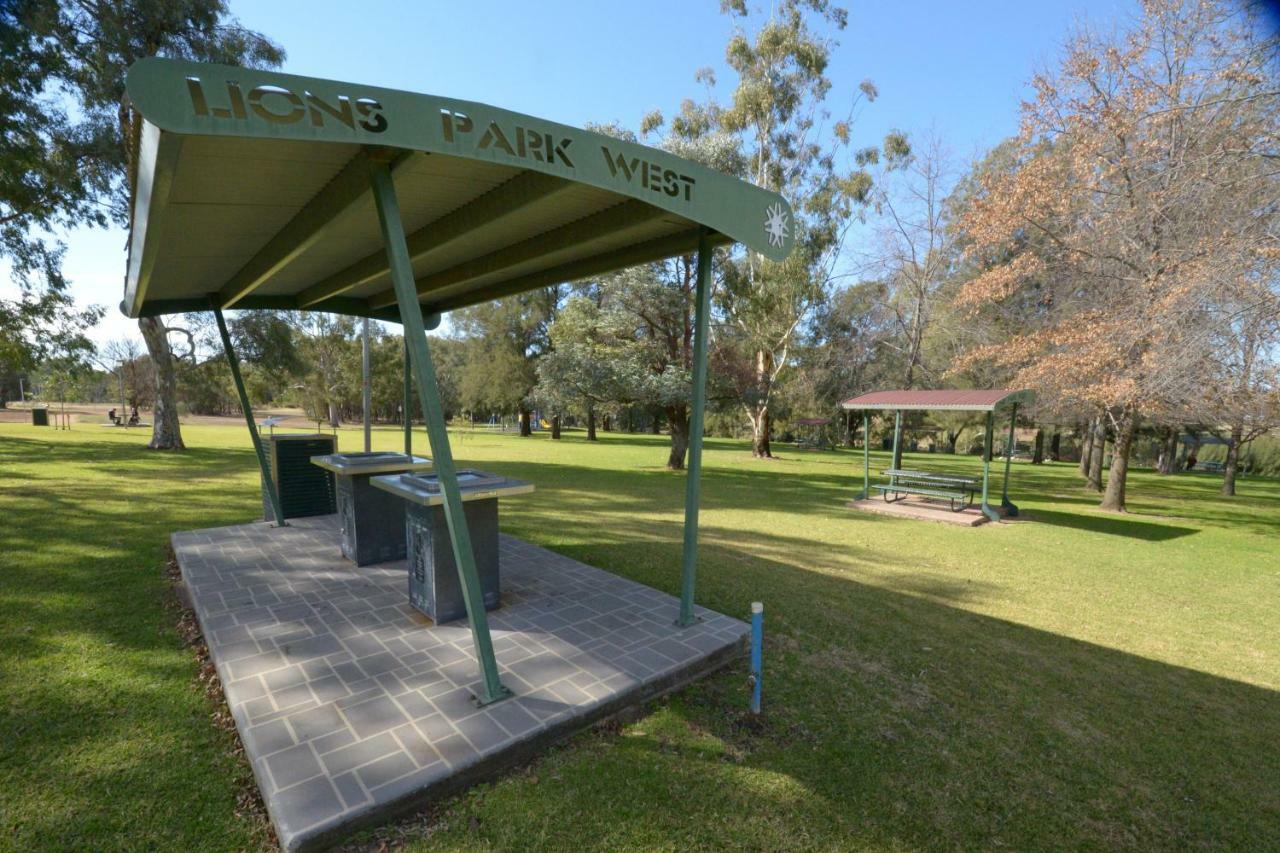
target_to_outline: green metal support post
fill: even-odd
[[[1012,410],[1006,447],[1006,453],[1002,500],[1001,505],[1008,517],[1018,517],[1018,507],[1009,500],[1008,490],[1011,467],[1011,462],[1015,446],[1015,430],[1017,410],[1017,403],[1012,404]]]
[[[696,573],[701,457],[704,420],[711,285],[712,248],[704,230],[699,240],[696,274],[695,305],[695,331],[685,510],[680,610],[676,625],[684,627],[694,624],[697,620],[693,612]]]
[[[864,463],[864,487],[857,499],[862,500],[869,497],[869,444],[870,440],[869,433],[869,411],[864,410],[863,421]]]
[[[270,470],[266,454],[261,442],[239,366],[238,358],[235,354],[221,309],[216,305],[211,306],[214,314],[234,383],[252,440],[264,483],[266,487],[277,526],[288,526],[283,514],[279,491]]]
[[[404,355],[403,401],[402,406],[403,416],[404,450],[405,455],[412,455],[412,424],[411,419],[412,385],[411,358],[407,332],[404,337],[405,344]]]
[[[512,695],[500,681],[472,545],[464,512],[434,370],[397,198],[390,171],[385,163],[374,161],[370,163],[370,180],[404,332],[430,443],[431,454],[444,498],[443,508],[458,571],[475,650],[483,675],[483,683],[474,701],[480,707]]]
[[[902,410],[895,410],[895,421],[891,467],[896,466],[900,458],[899,454],[901,431]]]
[[[989,477],[990,461],[992,453],[994,420],[992,412],[987,412],[983,456],[983,477],[981,510],[991,521],[999,521],[1000,517],[998,512],[989,505]]]

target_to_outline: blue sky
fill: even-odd
[[[444,2],[232,0],[233,11],[245,25],[270,35],[288,50],[285,71],[474,100],[574,125],[615,120],[632,127],[652,108],[671,114],[685,97],[703,97],[693,75],[702,66],[716,69],[718,97],[726,100],[735,82],[723,63],[723,48],[737,21],[718,13],[718,0],[668,0],[624,3],[611,0],[535,0],[531,2]],[[1064,37],[1075,21],[1086,20],[1105,28],[1135,12],[1135,0],[998,0],[933,0],[917,3],[847,2],[851,18],[830,65],[833,112],[841,112],[863,78],[875,81],[881,97],[863,109],[854,130],[857,147],[875,143],[890,129],[938,133],[960,165],[1017,129],[1018,108],[1033,72],[1053,64]],[[136,333],[136,325],[116,311],[122,290],[125,233],[98,230],[70,233],[65,267],[78,301],[111,306],[95,337],[101,341]]]

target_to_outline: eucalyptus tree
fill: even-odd
[[[0,259],[7,264],[16,294],[0,300],[0,375],[26,373],[43,361],[55,358],[78,360],[91,354],[92,346],[84,332],[102,316],[102,308],[77,309],[61,271],[62,245],[49,234],[80,224],[106,225],[108,217],[96,201],[110,189],[110,175],[101,165],[101,152],[110,149],[110,141],[74,118],[68,104],[55,94],[69,66],[57,44],[41,37],[55,10],[37,0],[13,0],[0,3]]]
[[[638,370],[628,346],[633,328],[623,313],[603,304],[603,289],[595,285],[590,294],[580,293],[565,301],[550,329],[551,350],[538,361],[536,369],[538,380],[532,396],[556,415],[577,411],[585,416],[588,441],[597,441],[596,425],[599,409],[610,404],[628,404],[635,401]]]
[[[903,136],[891,133],[882,149],[852,150],[852,121],[860,104],[876,98],[877,90],[869,80],[860,85],[843,118],[833,122],[825,105],[833,85],[826,74],[829,57],[837,42],[826,33],[844,30],[848,13],[824,0],[781,0],[754,32],[736,31],[726,48],[726,61],[738,77],[729,104],[713,111],[719,126],[741,138],[745,175],[755,183],[786,195],[793,204],[794,220],[764,223],[779,240],[794,235],[796,249],[785,262],[773,262],[750,250],[725,264],[719,303],[723,312],[722,363],[735,358],[740,400],[753,429],[753,455],[768,458],[772,396],[788,365],[791,348],[803,326],[831,289],[834,268],[852,217],[868,202],[872,181],[867,169],[877,161],[896,162],[908,151]],[[745,0],[725,0],[721,9],[739,18],[750,18]]]
[[[462,406],[472,411],[513,412],[518,413],[520,436],[531,436],[531,396],[538,381],[537,366],[539,359],[551,350],[550,328],[561,298],[561,288],[556,285],[466,308],[453,315],[452,320],[459,335],[466,340],[459,390]]]
[[[243,27],[231,15],[224,0],[20,0],[12,7],[18,10],[16,23],[29,45],[38,45],[37,59],[50,63],[33,94],[60,89],[72,97],[74,111],[57,98],[40,98],[41,110],[52,110],[51,139],[61,135],[87,143],[71,167],[83,176],[78,184],[61,176],[53,183],[64,188],[64,197],[48,216],[64,224],[128,224],[141,122],[125,99],[125,72],[137,59],[159,55],[238,65],[274,67],[284,60],[284,50],[264,36]],[[155,366],[157,388],[151,449],[181,449],[183,445],[178,419],[175,362],[164,318],[140,318],[139,326]],[[40,225],[39,216],[29,218],[30,228]],[[46,253],[49,262],[58,259]]]

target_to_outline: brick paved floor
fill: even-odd
[[[318,847],[351,830],[416,807],[495,773],[599,718],[668,690],[736,657],[745,649],[747,625],[699,607],[700,623],[688,629],[676,629],[677,598],[507,536],[501,538],[502,607],[488,614],[501,678],[516,696],[477,710],[469,700],[480,680],[466,620],[437,626],[408,607],[406,564],[400,561],[359,568],[340,556],[336,516],[293,520],[286,529],[257,524],[176,533],[171,537],[181,570],[249,758],[284,850]]]

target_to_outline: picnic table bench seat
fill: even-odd
[[[948,500],[952,512],[959,512],[971,505],[979,481],[973,478],[932,472],[889,469],[881,472],[891,479],[887,485],[876,485],[872,487],[881,492],[885,501],[890,503],[902,500],[909,495]]]

